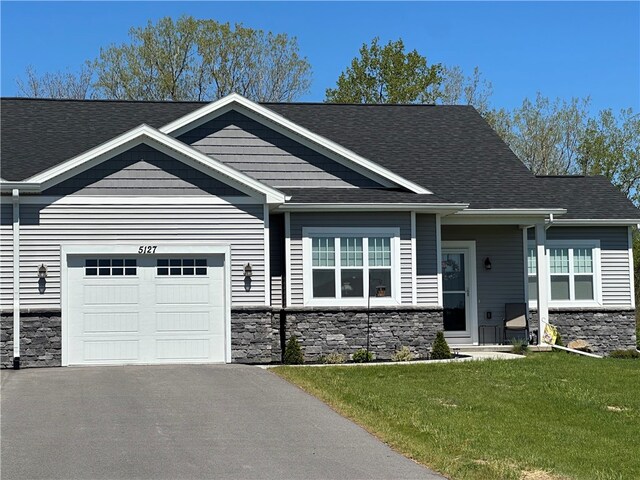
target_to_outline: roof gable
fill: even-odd
[[[221,181],[210,176],[144,143],[141,143],[75,176],[61,182],[42,192],[43,195],[52,196],[80,195],[85,196],[97,195],[136,196],[144,195],[157,196],[203,196],[214,195],[219,197],[246,196],[246,194]]]
[[[379,183],[364,175],[353,170],[238,112],[231,110],[179,136],[179,140],[199,151],[275,188],[383,188]]]
[[[254,120],[267,126],[281,134],[295,140],[301,144],[324,155],[377,182],[387,187],[401,187],[418,194],[431,194],[429,190],[366,158],[333,141],[318,134],[292,121],[265,107],[234,93],[209,104],[174,121],[160,128],[161,132],[177,137],[211,120],[232,110],[236,111]]]
[[[162,133],[147,125],[141,125],[88,151],[27,179],[23,183],[38,184],[43,191],[102,163],[142,143],[146,144],[163,153],[217,179],[246,194],[251,196],[264,198],[267,203],[284,203],[285,198],[284,194],[222,163],[210,158],[173,138]]]

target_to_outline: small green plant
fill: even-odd
[[[363,348],[358,350],[352,355],[352,359],[354,363],[365,363],[373,361],[375,357],[373,353]]]
[[[430,358],[433,359],[447,359],[452,358],[451,351],[442,331],[436,333],[436,337],[433,343]]]
[[[525,355],[529,350],[529,346],[527,340],[523,338],[513,338],[511,342],[512,347],[511,349],[511,353],[521,355]]]
[[[556,340],[555,341],[555,345],[564,346],[564,345],[560,332],[557,332]]]
[[[284,359],[284,363],[292,365],[300,364],[304,364],[304,359],[301,347],[296,337],[292,335],[287,342],[285,349]]]
[[[608,355],[612,358],[623,359],[640,359],[640,351],[633,349],[629,349],[627,350],[617,350],[613,351]]]
[[[340,364],[345,363],[346,359],[345,355],[335,352],[334,352],[327,355],[322,358],[322,363],[329,364]]]
[[[399,362],[410,361],[414,359],[414,355],[411,351],[409,347],[406,346],[402,346],[399,350],[396,351],[392,357],[392,361],[397,362]]]

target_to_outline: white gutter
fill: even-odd
[[[561,215],[567,213],[567,210],[562,208],[510,208],[496,208],[490,209],[467,209],[457,214],[457,216],[492,216],[503,215],[532,216],[557,215]]]
[[[573,226],[633,226],[638,224],[638,218],[634,219],[558,219],[554,221],[554,225]]]
[[[19,191],[17,188],[12,190],[13,209],[13,366],[16,370],[20,368],[20,278],[20,230]]]
[[[450,203],[446,204],[436,203],[297,203],[295,204],[284,204],[277,207],[277,210],[284,211],[351,211],[355,210],[364,211],[368,210],[373,211],[385,211],[412,210],[418,212],[442,212],[453,213],[467,208],[469,204],[459,203]]]
[[[24,193],[39,193],[41,190],[41,184],[32,182],[12,181],[8,181],[2,180],[0,183],[0,190],[6,192],[12,192],[16,189],[18,189]]]

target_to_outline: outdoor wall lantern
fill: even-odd
[[[244,268],[244,276],[247,277],[252,277],[252,267],[250,263],[247,263]]]
[[[492,264],[489,258],[490,257],[486,257],[484,261],[484,268],[487,270],[491,270],[492,268]]]
[[[40,264],[42,265],[38,268],[38,278],[41,279],[45,279],[47,276],[47,268],[44,264]]]

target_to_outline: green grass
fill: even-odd
[[[522,360],[455,363],[350,367],[277,367],[274,372],[323,400],[343,415],[352,419],[400,452],[454,479],[520,479],[525,472],[537,472],[542,475],[529,478],[623,479],[640,478],[640,361],[607,359],[600,360],[559,353],[533,354]]]

